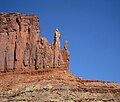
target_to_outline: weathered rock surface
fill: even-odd
[[[79,78],[76,77],[69,73],[67,69],[60,70],[57,68],[55,69],[47,70],[43,72],[38,72],[36,69],[36,72],[32,73],[27,73],[25,74],[8,72],[9,73],[1,73],[0,76],[1,77],[0,84],[0,102],[120,102],[120,84],[119,84],[112,82],[107,82],[95,80],[87,80]]]
[[[39,20],[37,16],[33,15],[27,15],[16,13],[0,13],[0,102],[120,102],[120,84],[119,84],[112,82],[107,82],[95,80],[87,80],[80,78],[78,78],[73,75],[68,71],[69,65],[69,60],[68,43],[69,42],[65,41],[64,49],[62,51],[60,48],[60,33],[57,28],[54,33],[54,40],[53,44],[49,44],[46,38],[44,38],[40,37],[40,31]],[[9,71],[5,73],[1,73],[6,71]]]
[[[69,66],[69,53],[67,49],[66,50],[66,46],[64,50],[61,50],[60,47],[60,33],[57,28],[54,33],[54,42],[51,46],[48,42],[46,38],[44,38],[40,37],[40,31],[39,20],[37,16],[33,15],[28,15],[16,13],[0,13],[0,71],[18,70],[23,69],[34,69],[53,68],[57,67],[60,68],[68,68]]]

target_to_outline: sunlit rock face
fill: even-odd
[[[66,44],[63,50],[60,49],[60,33],[58,29],[55,29],[54,36],[54,42],[53,44],[49,44],[46,38],[44,38],[40,37],[40,28],[39,21],[38,17],[34,15],[30,15],[15,13],[0,13],[0,71],[4,71],[26,69],[34,69],[53,68],[68,68],[69,66],[69,53],[66,47]]]

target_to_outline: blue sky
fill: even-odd
[[[56,27],[60,29],[61,35],[61,47],[63,47],[65,39],[66,40],[67,39],[69,43],[69,49],[71,56],[70,66],[70,70],[74,75],[88,79],[95,79],[108,81],[112,81],[120,83],[120,0],[0,0],[0,12],[18,12],[26,14],[34,14],[40,17],[40,22],[41,34],[39,35],[46,37],[51,44],[53,41],[53,36],[54,30]]]

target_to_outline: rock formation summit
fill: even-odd
[[[58,29],[56,28],[54,32],[54,40],[53,44],[49,44],[46,38],[41,37],[40,34],[40,30],[39,21],[38,17],[34,15],[30,15],[15,13],[0,13],[0,102],[120,102],[120,84],[118,84],[114,82],[108,82],[96,80],[88,80],[81,78],[79,78],[70,73],[68,69],[69,68],[69,64],[70,56],[68,50],[68,42],[66,41],[63,49],[60,48],[60,33]]]
[[[40,31],[39,20],[37,16],[33,15],[28,15],[16,13],[0,13],[0,71],[20,70],[29,69],[44,69],[59,68],[63,68],[68,69],[69,65],[69,53],[67,49],[68,44],[66,40],[65,46],[63,50],[60,49],[60,33],[58,29],[55,29],[54,36],[54,43],[50,45],[47,40],[47,39],[40,36]]]

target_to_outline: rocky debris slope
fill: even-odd
[[[57,69],[53,70],[47,71],[41,74],[33,72],[33,73],[28,72],[23,74],[21,73],[14,73],[14,74],[11,72],[5,73],[1,73],[0,76],[1,77],[0,84],[0,102],[120,102],[120,84],[119,84],[112,82],[107,82],[95,80],[87,80],[75,77],[74,75],[70,74],[68,70],[62,69],[63,70]]]
[[[15,13],[0,13],[0,71],[4,71],[26,69],[34,69],[53,68],[57,67],[62,68],[68,68],[69,66],[69,53],[67,49],[67,41],[63,50],[60,49],[60,33],[57,28],[54,33],[54,43],[50,45],[47,40],[48,39],[40,37],[40,30],[39,21],[38,17],[34,15],[30,15]]]

